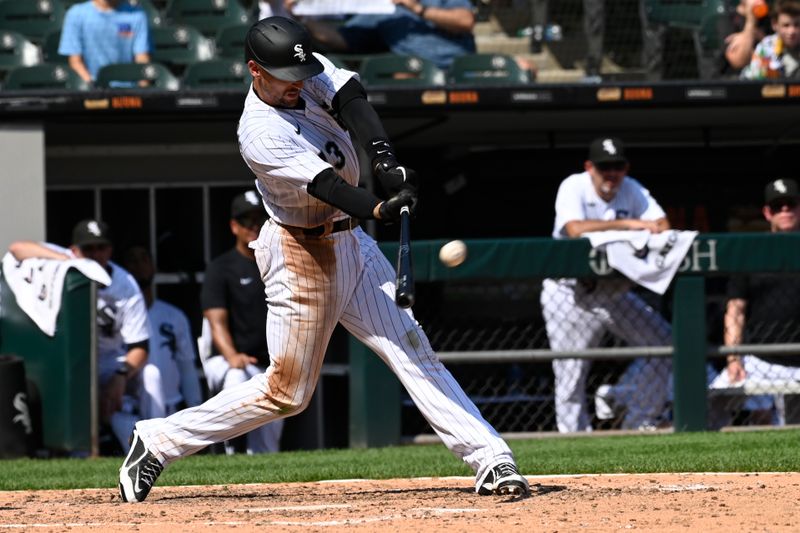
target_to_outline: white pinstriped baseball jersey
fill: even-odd
[[[566,237],[565,228],[566,223],[573,220],[604,220],[627,219],[656,220],[665,216],[663,209],[644,187],[636,179],[626,176],[622,181],[616,195],[611,201],[607,202],[598,195],[588,171],[571,175],[563,180],[558,191],[555,204],[556,214],[552,236],[557,239]]]
[[[286,225],[305,227],[318,226],[326,221],[346,218],[345,214],[338,209],[307,194],[306,187],[319,172],[330,167],[348,184],[357,186],[359,181],[359,164],[357,154],[348,133],[342,129],[328,111],[335,94],[348,80],[357,75],[353,72],[337,68],[323,56],[315,54],[326,68],[321,74],[305,82],[300,95],[306,106],[290,109],[272,107],[261,101],[251,86],[238,127],[239,145],[242,156],[257,178],[256,185],[262,196],[266,210],[272,219]]]

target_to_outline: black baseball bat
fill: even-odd
[[[397,305],[402,308],[410,308],[415,303],[415,292],[411,253],[410,232],[410,211],[408,206],[401,207],[400,230],[400,235],[397,265],[396,290],[395,299]]]

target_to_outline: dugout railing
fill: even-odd
[[[798,354],[799,344],[782,343],[725,347],[708,335],[718,324],[709,325],[708,304],[714,293],[706,288],[733,274],[764,272],[800,273],[800,234],[701,234],[695,240],[665,297],[672,325],[672,345],[649,347],[609,345],[580,352],[557,352],[546,348],[467,350],[441,349],[432,341],[442,360],[463,384],[459,369],[477,367],[476,379],[490,379],[491,367],[511,363],[521,366],[549,364],[553,359],[569,357],[624,361],[639,357],[672,358],[673,388],[671,425],[675,431],[698,431],[707,429],[707,404],[709,396],[773,393],[797,394],[798,384],[777,381],[769,385],[752,388],[743,387],[708,391],[707,362],[731,353],[766,354]],[[537,284],[546,277],[594,278],[620,275],[609,268],[602,255],[593,252],[587,239],[558,241],[548,238],[467,240],[468,259],[457,268],[448,268],[438,260],[438,251],[445,239],[411,243],[417,288],[424,292],[431,285],[470,283],[474,286],[513,282]],[[350,444],[357,447],[396,444],[408,439],[402,428],[404,423],[403,404],[410,405],[397,380],[371,352],[351,337],[350,344]],[[489,420],[485,410],[492,403],[502,406],[511,397],[507,394],[489,396],[476,394],[464,387]],[[415,306],[416,315],[430,336],[426,321],[438,319],[425,313],[428,300],[422,297]],[[396,260],[397,243],[385,242],[380,246],[391,262]],[[518,394],[515,400],[550,404],[539,394]],[[513,302],[499,306],[487,301],[488,313],[503,314]],[[523,305],[538,305],[529,298]],[[514,333],[530,337],[532,331]]]

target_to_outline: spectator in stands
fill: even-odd
[[[259,230],[268,217],[256,190],[250,190],[235,197],[231,206],[230,229],[235,238],[235,246],[212,261],[207,267],[201,293],[201,305],[205,319],[209,322],[213,344],[221,355],[212,356],[204,365],[209,388],[214,392],[242,383],[259,374],[263,374],[270,363],[265,330],[267,315],[264,287],[255,258],[254,250],[249,247],[249,243],[257,239]],[[278,451],[284,420],[278,420],[255,429],[246,435],[246,451],[250,453],[271,452]],[[241,447],[241,440],[226,444],[227,453],[232,453],[237,446]]]
[[[126,251],[123,258],[123,264],[137,282],[142,292],[147,308],[150,327],[150,336],[148,361],[142,372],[143,397],[141,413],[143,418],[163,418],[172,414],[181,408],[199,405],[203,401],[196,364],[195,340],[186,315],[178,308],[162,300],[155,298],[153,284],[155,269],[149,250],[141,246],[133,246]]]
[[[85,81],[90,83],[94,81],[100,69],[108,64],[134,62],[147,64],[150,60],[150,41],[148,24],[146,14],[141,8],[132,6],[124,0],[90,0],[74,5],[67,10],[62,30],[58,53],[67,57],[70,67]]]
[[[772,15],[772,27],[775,33],[762,39],[756,47],[750,63],[742,70],[742,79],[790,78],[800,78],[800,0],[778,0]]]
[[[283,0],[259,0],[256,4],[256,9],[257,21],[272,16],[282,16],[287,18],[291,16],[288,10],[284,5]]]
[[[749,60],[756,42],[764,35],[764,27],[753,13],[753,5],[761,0],[742,0],[730,22],[730,31],[724,31],[726,46],[721,54],[707,54],[699,50],[700,46],[696,43],[698,76],[703,79],[711,79],[726,75],[731,70],[737,71],[746,65]],[[605,30],[605,0],[583,0],[584,12],[584,28],[587,39],[587,52],[585,69],[587,78],[598,79],[602,75],[601,68],[603,54]],[[642,65],[649,80],[656,81],[663,78],[665,42],[667,28],[663,25],[653,23],[647,15],[645,0],[639,0],[639,16],[642,33]],[[540,3],[548,0],[532,0]]]
[[[587,44],[587,51],[584,69],[587,81],[602,81],[602,61],[604,53],[605,27],[605,0],[583,0],[583,23]],[[662,77],[665,28],[651,24],[647,16],[644,0],[639,0],[639,15],[642,32],[642,64],[646,71],[649,79],[657,80]],[[531,44],[532,51],[539,51],[544,36],[541,29],[537,32],[537,27],[544,28],[543,22],[547,16],[549,0],[530,0],[534,23],[534,33]]]
[[[579,351],[598,346],[608,330],[633,346],[663,346],[671,344],[671,327],[662,316],[631,291],[632,282],[624,278],[594,279],[559,278],[543,280],[541,300],[550,347],[555,351]],[[615,230],[647,230],[656,234],[669,229],[670,225],[662,208],[640,183],[627,175],[629,166],[621,140],[614,138],[599,138],[592,141],[583,172],[571,175],[562,181],[555,200],[555,221],[552,235],[554,239],[576,238],[588,232]],[[668,385],[671,366],[669,360],[658,358],[640,358],[631,363],[619,381],[598,394],[601,405],[611,411],[611,403],[626,406],[623,429],[655,429],[662,421],[668,396]],[[590,367],[589,359],[554,359],[552,364],[555,378],[555,401],[557,425],[560,432],[592,431],[586,403],[586,383]],[[605,417],[607,413],[598,413],[598,417]]]
[[[443,69],[448,69],[456,56],[477,52],[473,31],[475,21],[472,2],[468,0],[393,0],[397,7],[394,13],[386,15],[370,14],[355,15],[338,27],[322,20],[306,18],[302,20],[322,50],[333,53],[340,52],[363,54],[390,52],[397,54],[413,55],[431,60]],[[297,0],[287,0],[286,5],[290,10]]]
[[[98,370],[100,389],[100,413],[101,423],[110,427],[123,449],[127,454],[128,439],[134,425],[140,419],[139,410],[141,371],[147,362],[149,333],[147,313],[143,296],[133,277],[124,269],[110,260],[113,250],[108,226],[100,220],[85,220],[78,223],[73,230],[72,245],[67,249],[52,244],[27,241],[17,241],[8,248],[17,260],[22,260],[33,257],[62,260],[74,258],[86,258],[94,260],[107,271],[111,279],[111,285],[98,289],[96,318]]]
[[[800,343],[800,276],[771,273],[757,273],[732,277],[728,285],[728,297],[724,321],[724,342],[726,346],[769,343]],[[742,386],[747,382],[800,381],[800,355],[774,357],[732,354],[727,356],[727,366],[711,383],[710,388],[724,388]],[[765,204],[761,210],[769,225],[771,233],[800,232],[800,190],[796,181],[789,179],[779,179],[769,183],[765,190]],[[780,413],[773,413],[776,398],[771,396],[751,396],[743,406],[753,414],[752,421],[756,423],[782,422]],[[741,406],[740,402],[731,402],[730,397],[718,397],[712,402],[710,425],[715,429],[731,423],[730,411]]]
[[[724,57],[726,64],[723,70],[723,75],[732,72],[739,73],[751,60],[756,44],[762,40],[770,31],[769,17],[758,17],[754,8],[764,0],[741,0],[737,6],[732,21],[732,31],[725,39]]]

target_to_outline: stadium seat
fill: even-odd
[[[65,9],[60,0],[1,0],[0,5],[0,29],[15,31],[24,35],[30,40],[36,43],[41,43],[46,35],[54,31],[60,31],[65,13]]]
[[[246,66],[241,60],[231,59],[218,59],[190,64],[187,68],[183,78],[183,87],[191,89],[240,89],[244,91],[249,85],[252,78]]]
[[[351,70],[340,56],[333,54],[325,54],[325,57],[331,61],[337,68],[347,69]]]
[[[18,67],[35,65],[41,62],[41,55],[39,47],[26,38],[25,36],[18,32],[6,30],[0,30],[0,71],[8,71]]]
[[[236,0],[172,0],[167,7],[167,18],[170,25],[183,24],[195,27],[207,37],[215,37],[221,28],[236,24],[248,24],[252,21],[249,12]]]
[[[715,50],[722,46],[725,35],[720,35],[718,22],[720,18],[729,18],[736,5],[730,0],[645,0],[645,11],[650,22],[657,25],[665,25],[669,27],[690,30],[698,36],[704,50]]]
[[[139,82],[149,82],[144,88],[151,89],[176,90],[180,89],[180,82],[165,65],[155,62],[145,64],[135,63],[118,63],[107,65],[101,68],[97,75],[96,86],[103,88],[115,87],[128,88],[139,88]]]
[[[477,53],[455,57],[450,70],[451,79],[454,84],[492,85],[526,84],[530,82],[530,76],[528,72],[520,67],[512,56],[504,54]]]
[[[59,63],[66,64],[68,61],[68,57],[59,54],[58,50],[60,42],[61,32],[57,30],[56,32],[52,32],[46,35],[41,45],[42,57],[43,61],[49,63]]]
[[[190,26],[178,25],[151,29],[152,49],[152,57],[154,61],[165,64],[169,66],[173,65],[184,66],[191,63],[209,60],[214,56],[214,45],[213,41],[205,37],[196,29]]]
[[[63,64],[56,64],[44,63],[33,66],[16,68],[8,73],[3,84],[5,90],[47,90],[52,89],[85,90],[89,88],[89,84],[82,79],[79,75],[68,66]]]
[[[386,54],[364,58],[361,64],[360,73],[362,82],[366,85],[409,86],[438,86],[446,84],[445,72],[438,68],[433,62],[419,57],[403,55]]]
[[[244,58],[244,43],[246,34],[249,28],[249,24],[236,24],[223,27],[219,30],[215,38],[217,55],[220,57],[236,59],[240,60]]]
[[[139,7],[146,13],[149,25],[151,29],[165,26],[165,15],[153,4],[151,0],[128,0],[129,4],[135,7]]]

